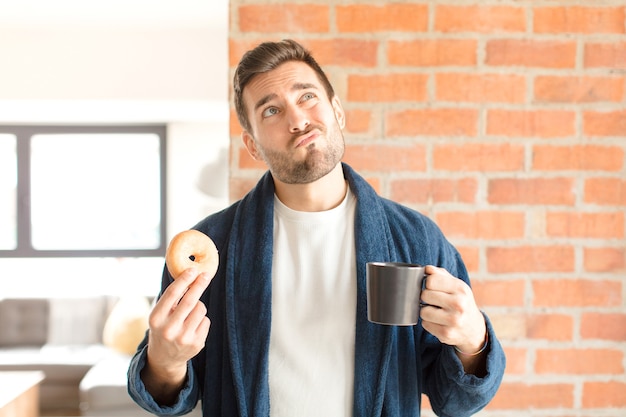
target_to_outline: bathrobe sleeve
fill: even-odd
[[[438,416],[463,417],[472,415],[487,405],[499,388],[505,368],[505,355],[488,318],[485,316],[489,337],[487,360],[487,374],[481,378],[466,374],[452,347],[441,343],[438,339],[424,330],[420,322],[414,326],[384,326],[367,322],[365,263],[373,261],[386,261],[405,262],[443,267],[456,277],[470,285],[469,277],[461,256],[433,221],[415,210],[378,196],[372,188],[348,166],[344,166],[344,173],[357,197],[355,228],[357,259],[358,298],[355,391],[355,415],[374,415],[378,416],[419,415],[421,394],[427,394],[433,409]]]
[[[158,416],[180,416],[188,413],[197,405],[199,393],[198,386],[193,368],[190,361],[188,365],[187,382],[179,394],[176,402],[170,406],[163,406],[158,404],[147,391],[140,377],[140,373],[145,365],[147,346],[143,346],[133,357],[130,364],[128,374],[128,392],[132,399],[140,406],[149,412]]]

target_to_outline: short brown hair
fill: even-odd
[[[279,42],[265,42],[260,44],[253,49],[246,52],[243,56],[236,69],[233,82],[234,88],[234,102],[239,122],[246,131],[251,132],[251,128],[243,99],[243,91],[246,85],[257,75],[271,71],[286,62],[293,61],[300,61],[305,63],[315,71],[328,96],[329,100],[333,98],[335,94],[332,86],[328,78],[324,72],[308,50],[294,40],[286,39]]]

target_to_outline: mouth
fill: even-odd
[[[315,129],[299,137],[296,141],[296,143],[295,148],[304,147],[305,147],[319,137],[320,133],[317,129]]]

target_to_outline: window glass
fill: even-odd
[[[157,134],[133,134],[77,133],[73,134],[37,134],[32,136],[30,160],[31,185],[30,189],[31,209],[32,244],[35,250],[77,250],[156,249],[160,246],[161,202],[160,169],[160,140]]]
[[[0,250],[12,250],[16,248],[17,244],[17,164],[16,136],[9,134],[0,134]]]

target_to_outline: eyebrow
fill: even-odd
[[[296,91],[308,89],[318,89],[317,85],[310,83],[296,83],[292,85],[291,91]],[[277,97],[277,94],[271,93],[258,100],[254,107],[255,111],[264,105],[268,102]]]

